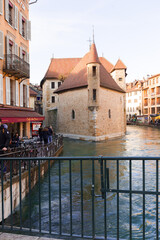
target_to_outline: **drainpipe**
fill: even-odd
[[[29,5],[36,3],[37,3],[38,0],[34,0],[36,1],[29,3]]]

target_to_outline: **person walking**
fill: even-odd
[[[43,138],[43,130],[42,125],[41,125],[38,131],[40,139],[40,142],[42,142]]]
[[[51,143],[52,142],[53,130],[51,124],[48,128],[48,143]]]
[[[6,151],[10,143],[10,134],[7,128],[9,127],[5,124],[2,124],[2,120],[0,118],[0,150],[5,151]]]
[[[48,135],[49,137],[48,132],[48,128],[46,127],[44,127],[42,131],[43,135],[44,144],[48,144]]]

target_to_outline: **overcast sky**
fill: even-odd
[[[94,24],[95,39],[98,55],[103,56],[113,64],[120,58],[127,67],[127,83],[136,79],[142,79],[148,75],[160,74],[160,0],[78,0],[60,0],[56,1],[52,0],[39,0],[36,4],[30,5],[30,18],[32,26],[32,39],[30,43],[30,55],[31,73],[30,82],[39,84],[47,71],[51,57],[60,58],[65,58],[82,57],[89,51],[89,43],[87,40],[92,37],[92,27]]]

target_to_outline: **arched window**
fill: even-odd
[[[110,119],[111,117],[111,110],[109,108],[108,115]]]
[[[76,111],[72,110],[72,119],[75,119],[75,112]]]

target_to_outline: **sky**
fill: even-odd
[[[30,45],[30,67],[31,71],[30,82],[34,84],[40,84],[49,66],[51,58],[66,58],[83,57],[89,50],[89,39],[93,40],[93,25],[94,27],[94,37],[97,50],[99,57],[103,56],[110,62],[115,65],[119,57],[127,67],[127,76],[126,81],[130,82],[136,79],[142,80],[143,78],[147,78],[147,75],[152,75],[160,73],[160,31],[159,27],[160,23],[160,0],[85,0],[76,1],[70,0],[38,0],[37,3],[30,5],[30,16],[32,33]]]

